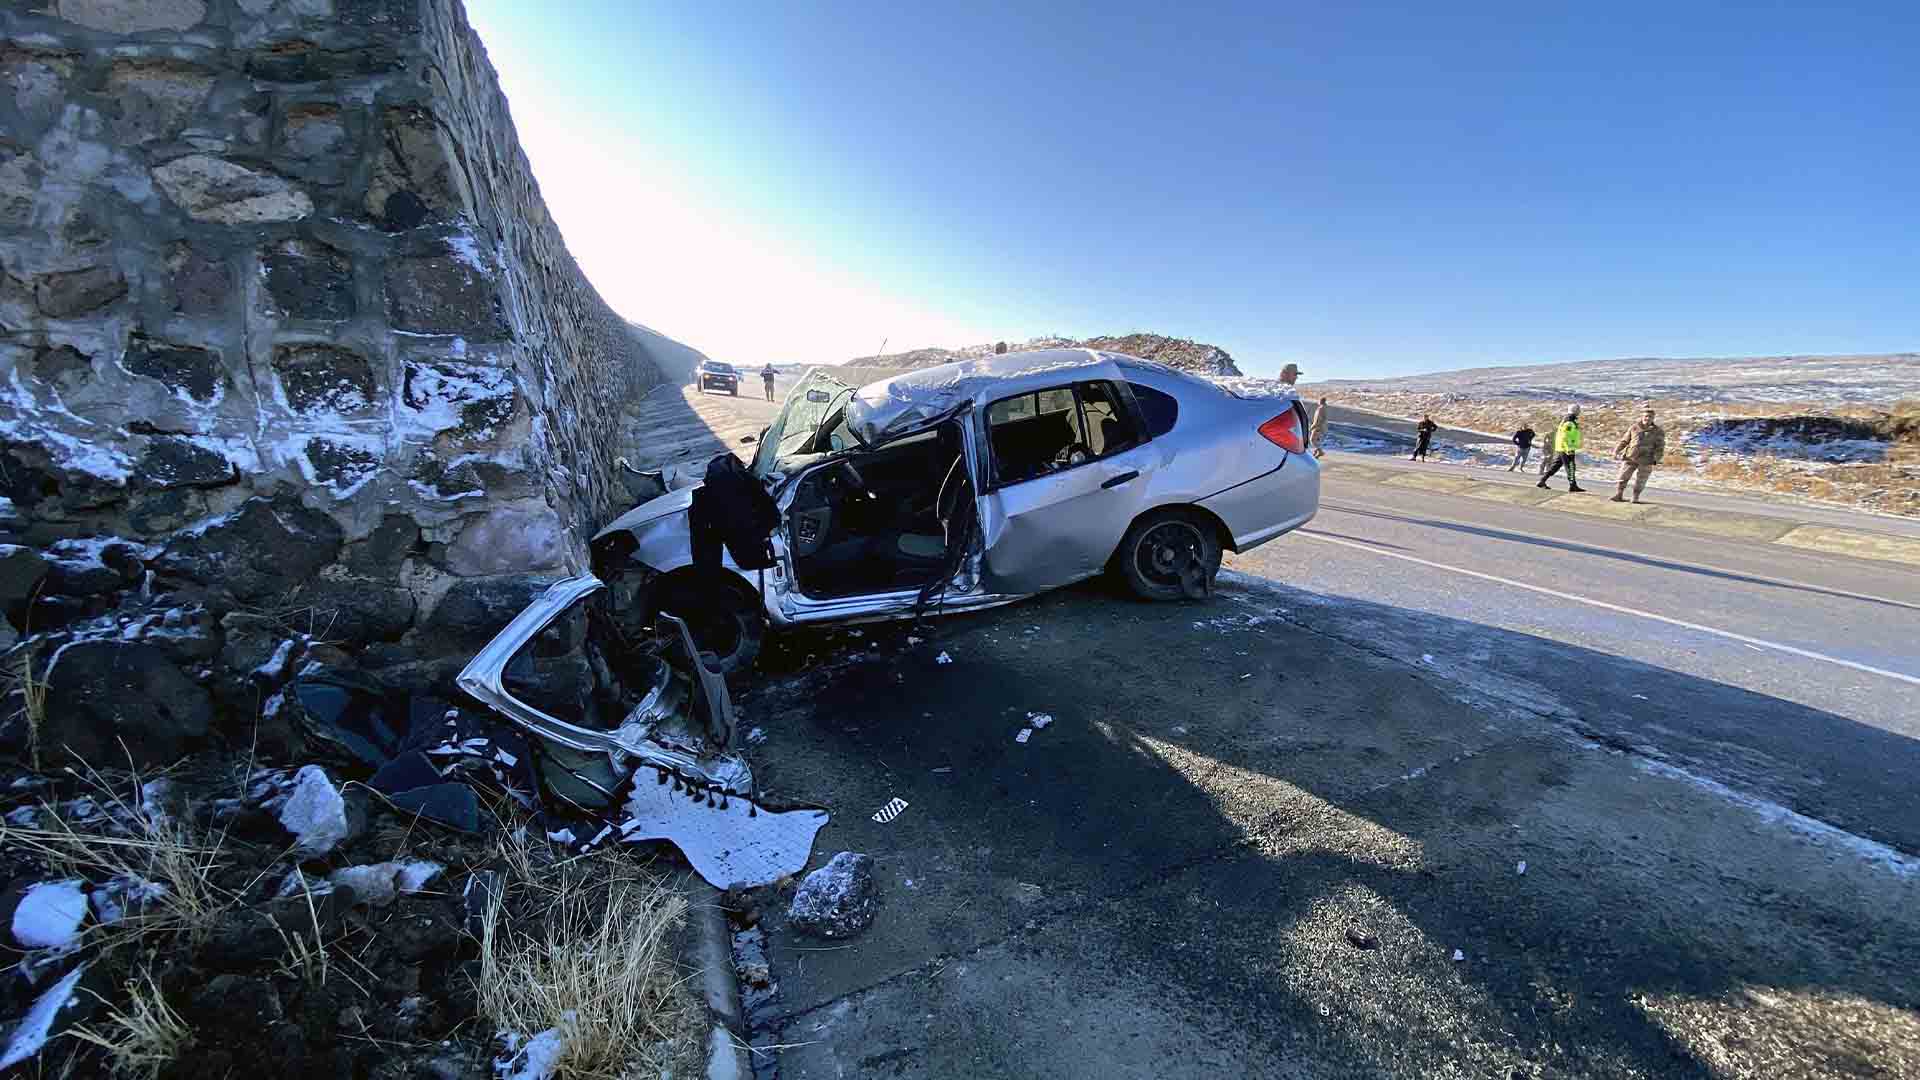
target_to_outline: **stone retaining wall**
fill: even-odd
[[[611,462],[633,435],[624,415],[662,376],[645,340],[584,280],[543,203],[492,69],[457,0],[47,0],[0,9],[0,495],[0,541],[38,554],[47,571],[0,582],[1,638],[122,617],[135,599],[158,597],[207,620],[216,654],[229,635],[218,625],[236,611],[308,614],[315,639],[421,657],[447,643],[443,597],[489,595],[485,582],[575,565],[594,526],[626,507]]]

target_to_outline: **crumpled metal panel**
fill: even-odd
[[[870,447],[924,427],[970,402],[979,407],[1005,396],[1073,381],[1120,378],[1119,369],[1107,354],[1081,349],[1053,349],[972,359],[909,372],[859,388],[846,408],[845,422],[857,441]]]
[[[617,730],[597,730],[554,717],[514,697],[504,686],[505,668],[514,655],[565,611],[606,586],[591,574],[557,581],[482,649],[455,679],[466,693],[548,744],[542,763],[542,781],[549,793],[590,813],[608,809],[617,802],[629,770],[639,763],[620,833],[625,840],[667,839],[675,843],[708,881],[720,888],[739,883],[761,884],[804,868],[814,835],[829,817],[821,810],[772,811],[755,800],[750,769],[737,752],[705,752],[708,741],[724,747],[732,742],[736,723],[725,681],[702,665],[684,622],[662,614],[677,630],[688,670],[662,665],[660,677]],[[683,745],[669,745],[656,737],[672,730],[684,735]]]

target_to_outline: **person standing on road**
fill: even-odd
[[[1582,438],[1578,422],[1578,408],[1570,410],[1555,434],[1553,446],[1556,455],[1552,465],[1542,476],[1536,487],[1546,488],[1548,479],[1564,467],[1567,473],[1570,493],[1582,493],[1585,489],[1578,487],[1576,475],[1576,458],[1582,443]]]
[[[1309,444],[1314,457],[1319,458],[1324,457],[1324,450],[1323,446],[1328,426],[1328,400],[1322,395],[1319,399],[1309,427]]]
[[[776,370],[769,361],[760,373],[763,380],[766,400],[770,402],[774,401],[774,384],[776,376]]]
[[[1430,414],[1423,414],[1423,418],[1416,428],[1416,446],[1409,460],[1426,460],[1429,453],[1431,440],[1438,426],[1431,418]]]
[[[1280,372],[1279,380],[1283,387],[1290,389],[1295,388],[1298,378],[1302,371],[1296,363],[1287,363]]]
[[[1534,430],[1530,425],[1523,422],[1523,426],[1512,435],[1512,443],[1517,448],[1513,461],[1509,467],[1509,472],[1514,472],[1520,467],[1527,464],[1531,446],[1536,434]]]
[[[1664,431],[1655,422],[1655,412],[1650,408],[1643,413],[1642,418],[1617,445],[1615,455],[1622,463],[1616,486],[1616,492],[1610,501],[1624,502],[1628,482],[1633,481],[1632,502],[1637,504],[1650,476],[1652,468],[1662,461],[1665,451]]]

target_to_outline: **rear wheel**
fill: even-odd
[[[1145,599],[1162,601],[1208,596],[1221,564],[1222,551],[1211,524],[1183,510],[1162,510],[1143,516],[1128,530],[1115,557],[1118,570],[1132,590]]]
[[[689,581],[675,582],[656,600],[658,610],[672,614],[685,622],[706,668],[723,675],[750,667],[760,650],[766,627],[766,619],[755,598],[742,590],[719,583]]]

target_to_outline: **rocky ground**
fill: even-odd
[[[38,1075],[170,1077],[285,1074],[348,1077],[545,1077],[538,1065],[550,1057],[573,1076],[695,1075],[704,1023],[678,965],[687,902],[639,852],[619,848],[578,856],[572,838],[515,803],[510,785],[484,783],[472,828],[451,828],[404,807],[343,754],[298,769],[257,767],[242,756],[208,753],[157,776],[93,767],[6,771],[0,843],[0,944],[9,965],[0,978],[0,1015],[21,1019],[9,1034],[5,1061],[30,1060]]]

